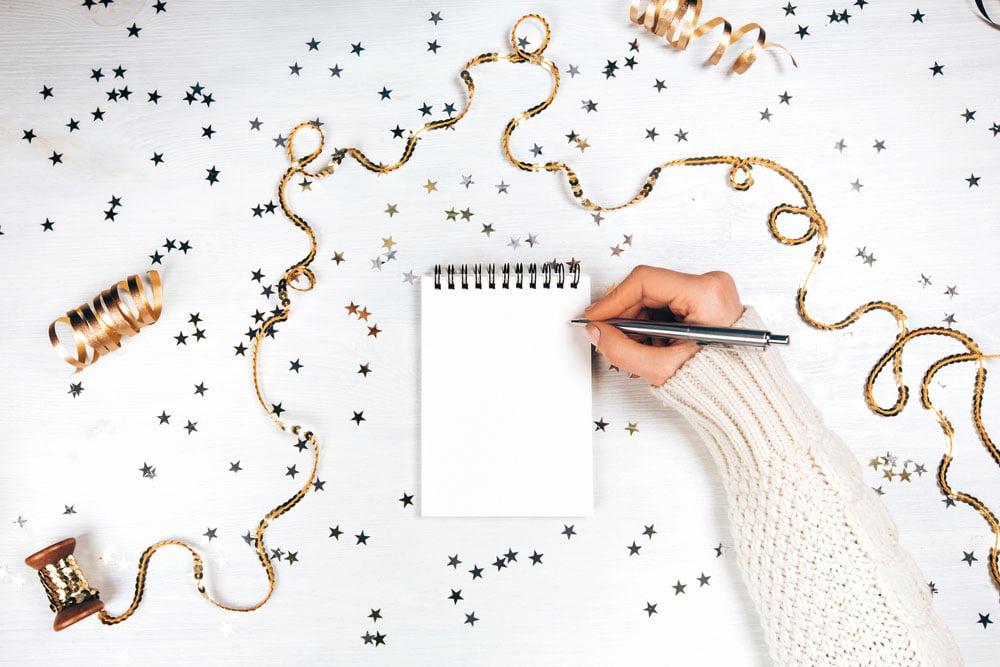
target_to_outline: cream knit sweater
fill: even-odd
[[[895,523],[875,492],[863,482],[860,465],[843,441],[824,424],[822,416],[791,375],[776,349],[766,348],[764,352],[703,347],[660,387],[649,385],[653,394],[682,414],[703,439],[723,477],[739,568],[760,617],[772,659],[779,665],[960,665],[964,663],[952,634],[933,609],[930,589],[916,563],[899,545]],[[770,329],[752,306],[745,306],[743,314],[733,328]]]

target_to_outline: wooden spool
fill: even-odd
[[[96,590],[94,596],[79,603],[65,605],[56,611],[53,627],[55,631],[60,631],[88,616],[100,611],[104,608],[104,603],[96,595]],[[27,565],[40,572],[50,565],[55,565],[58,561],[71,557],[75,550],[76,544],[75,538],[70,537],[43,549],[29,556],[24,560]],[[50,595],[50,605],[54,604]]]

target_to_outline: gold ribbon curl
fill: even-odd
[[[304,439],[313,450],[313,465],[309,477],[295,495],[269,512],[258,525],[253,546],[268,577],[269,591],[260,603],[243,609],[222,605],[207,594],[203,581],[203,562],[196,550],[181,541],[164,541],[150,546],[139,559],[135,596],[129,608],[118,617],[100,611],[100,620],[106,624],[117,624],[133,614],[142,596],[149,558],[160,547],[171,544],[181,546],[192,553],[197,591],[214,605],[227,610],[245,612],[260,608],[273,594],[275,575],[264,548],[263,535],[270,522],[292,508],[303,498],[315,479],[319,458],[318,436],[298,424],[287,424],[269,409],[262,393],[258,371],[260,347],[270,327],[289,318],[291,306],[288,289],[307,292],[316,285],[316,277],[309,267],[317,255],[317,238],[310,224],[290,208],[286,195],[287,186],[298,173],[318,180],[332,175],[349,155],[363,167],[375,173],[388,173],[401,167],[413,154],[423,132],[452,126],[468,112],[476,89],[469,69],[479,64],[502,61],[514,63],[529,62],[546,68],[554,79],[548,98],[508,121],[503,133],[503,151],[514,166],[526,171],[564,171],[573,195],[584,208],[597,211],[611,211],[631,206],[648,197],[663,170],[675,166],[729,165],[729,184],[738,191],[746,191],[754,184],[753,169],[756,165],[774,172],[792,184],[802,199],[802,205],[783,203],[773,208],[767,221],[772,236],[785,245],[799,245],[819,236],[818,245],[806,277],[798,291],[796,303],[799,314],[812,327],[829,330],[847,327],[865,313],[880,308],[894,314],[900,329],[891,348],[872,369],[865,384],[864,397],[871,410],[886,417],[898,414],[904,408],[909,390],[902,382],[902,350],[906,343],[921,335],[944,335],[958,340],[969,352],[939,359],[925,374],[920,390],[923,407],[934,410],[950,444],[938,468],[937,482],[945,496],[971,505],[987,520],[996,538],[990,551],[989,572],[1000,591],[1000,571],[998,565],[1000,526],[994,514],[974,496],[951,490],[946,473],[954,454],[953,430],[945,415],[930,402],[929,385],[934,373],[945,365],[962,361],[976,361],[978,366],[973,403],[973,414],[977,432],[993,458],[1000,466],[1000,456],[982,424],[980,410],[986,371],[981,360],[1000,356],[984,354],[970,337],[958,330],[930,327],[908,331],[905,314],[897,305],[880,300],[861,305],[841,321],[829,325],[812,318],[805,310],[806,289],[813,272],[826,252],[827,225],[805,184],[786,167],[765,158],[724,156],[694,157],[670,161],[652,169],[637,194],[622,205],[602,206],[586,198],[577,176],[565,163],[554,161],[538,164],[521,161],[510,152],[510,135],[521,122],[541,112],[553,102],[559,86],[559,67],[542,55],[552,34],[547,21],[537,14],[522,15],[511,31],[510,54],[484,53],[468,61],[459,74],[467,89],[466,105],[458,115],[428,122],[408,136],[400,159],[394,164],[375,163],[356,147],[336,149],[327,165],[312,172],[306,168],[322,154],[326,137],[319,125],[311,121],[296,124],[285,143],[290,165],[281,176],[277,189],[280,205],[288,220],[307,234],[310,245],[308,253],[286,270],[277,284],[281,311],[265,321],[253,339],[252,374],[257,401],[277,427]],[[883,408],[872,399],[873,383],[891,357],[899,397],[891,407]],[[516,37],[518,27],[528,18],[541,22],[546,34],[539,48],[528,52],[519,46]],[[786,237],[776,227],[779,216],[787,213],[806,217],[810,228],[800,237]],[[298,158],[293,147],[297,133],[307,127],[319,133],[319,147]],[[756,56],[748,56],[741,61],[744,72]]]
[[[162,291],[159,273],[154,269],[147,272],[152,289],[152,304],[147,297],[145,287],[138,274],[130,276],[100,293],[91,304],[84,304],[53,321],[48,330],[50,341],[55,350],[70,364],[75,367],[77,372],[94,363],[102,356],[119,348],[122,337],[135,335],[144,327],[158,320],[162,309]],[[72,356],[62,345],[56,332],[56,326],[59,322],[71,326],[74,337],[76,356]],[[132,307],[128,305],[123,297],[126,292],[131,297]]]
[[[774,47],[787,51],[795,68],[797,63],[789,51],[781,44],[766,42],[766,32],[758,23],[750,23],[742,26],[734,31],[731,22],[721,17],[715,17],[698,26],[698,21],[702,7],[702,0],[646,0],[646,8],[642,8],[643,0],[632,0],[629,11],[630,20],[641,25],[654,34],[665,38],[668,43],[679,50],[685,50],[691,42],[722,25],[722,35],[718,45],[707,61],[712,65],[717,65],[727,50],[746,34],[757,29],[757,36],[754,44],[741,52],[730,68],[738,74],[743,74],[751,67],[765,48]]]

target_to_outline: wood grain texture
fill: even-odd
[[[291,318],[264,344],[261,370],[264,395],[321,437],[320,490],[268,529],[267,548],[298,553],[299,563],[278,562],[277,594],[260,611],[245,615],[221,613],[196,595],[183,551],[157,553],[138,614],[114,629],[88,619],[59,634],[25,556],[68,536],[78,538],[77,559],[112,614],[128,606],[141,550],[162,538],[188,539],[205,554],[209,589],[231,604],[254,604],[267,589],[263,571],[241,536],[298,487],[309,456],[271,425],[254,399],[248,358],[233,354],[259,312],[276,306],[260,292],[309,250],[306,237],[279,214],[253,215],[254,207],[277,201],[276,185],[289,160],[277,141],[303,120],[321,119],[328,148],[357,146],[376,161],[395,162],[403,144],[390,129],[413,129],[465,100],[459,70],[480,52],[508,52],[509,29],[526,12],[544,15],[554,30],[546,55],[561,68],[560,89],[553,106],[515,131],[511,147],[521,159],[563,160],[574,166],[590,199],[611,206],[630,200],[652,167],[680,156],[762,155],[788,166],[807,183],[830,227],[829,250],[810,287],[812,316],[833,323],[867,300],[887,299],[904,307],[911,328],[941,324],[947,314],[988,351],[997,353],[1000,138],[988,128],[1000,121],[996,33],[963,5],[925,7],[923,24],[910,19],[917,6],[872,1],[841,24],[804,2],[788,17],[777,2],[706,2],[707,14],[759,22],[796,56],[795,70],[782,52],[768,53],[743,77],[705,65],[710,37],[678,52],[628,21],[628,2],[388,3],[167,1],[165,13],[133,0],[87,10],[78,1],[0,3],[0,341],[2,428],[0,446],[0,661],[18,664],[315,663],[394,665],[625,664],[670,656],[680,663],[762,665],[768,662],[760,628],[731,554],[716,558],[716,545],[731,545],[723,490],[708,453],[684,421],[651,400],[645,386],[594,357],[593,419],[610,424],[594,435],[595,515],[587,519],[426,519],[397,499],[410,493],[419,504],[419,293],[403,276],[449,262],[581,260],[596,298],[637,264],[733,273],[743,299],[794,340],[783,358],[862,464],[888,451],[934,469],[947,444],[932,416],[915,399],[897,419],[878,418],[861,398],[865,375],[896,335],[892,318],[871,314],[845,332],[811,331],[795,313],[794,299],[814,246],[784,247],[767,234],[767,213],[796,195],[785,181],[762,172],[746,194],[729,189],[725,168],[668,169],[648,200],[595,221],[574,199],[563,174],[520,172],[504,158],[500,139],[507,120],[546,97],[552,81],[542,68],[500,62],[474,68],[475,103],[456,128],[425,133],[408,165],[379,177],[349,161],[331,178],[289,190],[290,203],[318,234],[317,289],[293,296]],[[994,661],[996,627],[977,624],[979,613],[1000,622],[1000,608],[985,569],[989,529],[969,507],[945,508],[930,473],[901,484],[868,467],[866,474],[897,522],[901,541],[939,591],[934,601],[973,666]],[[146,270],[155,251],[163,254],[164,311],[159,321],[76,377],[48,345],[48,322],[127,275]],[[932,397],[958,430],[952,483],[1000,511],[1000,474],[975,439],[969,420],[973,367],[943,370]],[[924,340],[907,352],[905,379],[914,394],[926,365],[957,347],[949,342]],[[199,312],[206,339],[178,345],[174,336],[193,333],[190,314]],[[212,105],[183,101],[196,83],[214,96]],[[372,265],[391,234],[397,255],[376,270]],[[983,413],[989,429],[999,421],[988,382]],[[344,313],[352,300],[373,312],[368,324]],[[501,571],[490,564],[510,548],[519,559]],[[896,396],[889,375],[877,387],[883,404]],[[188,254],[163,249],[166,238],[191,242]],[[470,221],[447,221],[446,209],[472,209]],[[489,380],[469,377],[469,389],[490,396]],[[572,130],[592,145],[582,152],[565,139]],[[104,219],[112,196],[122,199],[114,222]],[[109,101],[107,91],[127,86],[130,100]],[[364,644],[364,633],[385,632],[385,645]],[[610,59],[620,67],[611,79],[600,73]]]

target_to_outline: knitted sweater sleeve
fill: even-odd
[[[779,665],[829,664],[960,665],[964,663],[951,632],[933,609],[930,589],[914,560],[901,548],[893,519],[874,491],[863,482],[860,465],[840,437],[826,427],[821,414],[791,375],[775,347],[760,351],[703,347],[661,386],[649,386],[653,394],[682,414],[706,444],[723,479],[739,568],[758,613],[772,659]],[[753,306],[747,305],[733,328],[769,329]]]

